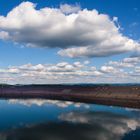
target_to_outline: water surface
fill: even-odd
[[[10,99],[12,100],[0,100],[0,140],[140,140],[140,110],[136,109],[124,108],[98,105],[67,102],[36,99],[24,100],[16,100]]]

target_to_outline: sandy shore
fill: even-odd
[[[125,107],[140,108],[140,85],[81,85],[38,85],[18,86],[11,86],[8,85],[4,86],[0,86],[0,98],[6,98],[4,99],[11,98],[40,98],[53,99],[69,101],[80,102],[90,103],[107,105],[120,106]]]

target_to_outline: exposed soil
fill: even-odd
[[[83,85],[85,86],[77,85],[37,85],[17,86],[12,86],[8,85],[4,86],[0,85],[0,98],[6,98],[4,99],[13,98],[41,98],[59,100],[72,101],[77,102],[81,102],[97,104],[109,105],[126,107],[139,108],[140,108],[140,85],[89,85]]]

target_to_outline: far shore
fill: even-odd
[[[140,108],[140,85],[99,85],[101,84],[95,85],[82,85],[78,84],[80,85],[13,85],[1,85],[0,88],[0,98],[3,99],[7,99],[11,98],[16,99],[20,99],[39,98],[57,100],[80,102],[97,104],[108,105],[117,106],[135,108]]]

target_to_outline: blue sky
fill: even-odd
[[[140,18],[140,0],[129,0],[125,1],[119,0],[96,0],[92,1],[88,0],[62,0],[64,1],[58,0],[53,1],[49,0],[32,0],[28,1],[14,0],[11,2],[4,0],[0,0],[0,64],[1,82],[16,83],[77,83],[86,82],[95,83],[102,82],[100,83],[129,82],[139,82],[139,74],[140,70],[139,61],[140,59],[139,54]],[[45,9],[43,13],[41,8]]]

